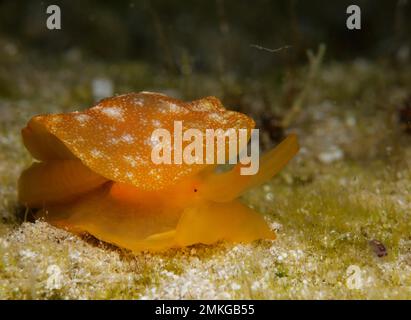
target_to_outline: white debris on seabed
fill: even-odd
[[[51,290],[57,289],[57,290],[62,288],[64,279],[60,267],[57,265],[53,264],[48,267],[46,272],[48,276],[46,283],[46,289]]]
[[[92,94],[95,101],[98,101],[104,98],[110,97],[113,96],[114,90],[113,82],[109,79],[100,77],[102,78],[95,78],[93,79],[91,84],[92,90]]]
[[[331,146],[329,149],[323,152],[322,152],[318,155],[318,159],[323,163],[326,164],[330,164],[337,161],[341,160],[344,158],[344,154],[343,150],[336,146]]]

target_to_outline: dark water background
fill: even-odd
[[[184,73],[188,65],[194,73],[222,73],[231,72],[248,76],[253,76],[272,72],[282,65],[293,65],[306,62],[306,49],[317,48],[320,43],[326,43],[328,59],[348,60],[355,58],[382,59],[394,57],[403,46],[411,43],[411,4],[405,0],[331,1],[319,0],[301,1],[295,0],[261,1],[229,0],[193,1],[162,0],[150,1],[106,1],[88,0],[38,1],[34,0],[18,1],[0,1],[0,37],[14,41],[26,49],[33,49],[44,55],[56,56],[72,49],[79,49],[90,57],[112,61],[129,60],[139,60],[166,71],[178,74]],[[346,7],[351,4],[358,4],[362,11],[362,30],[351,31],[346,28]],[[51,31],[46,28],[46,7],[51,4],[59,5],[62,12],[62,29]],[[273,49],[287,46],[288,48],[271,54],[267,51],[257,49],[253,44]]]

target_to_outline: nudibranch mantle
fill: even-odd
[[[253,129],[254,121],[246,115],[225,109],[217,98],[209,97],[190,102],[185,102],[156,93],[142,92],[122,95],[102,100],[96,106],[81,112],[34,116],[22,131],[24,145],[37,161],[23,172],[19,180],[19,202],[29,207],[39,209],[36,215],[56,226],[65,228],[75,233],[87,232],[99,239],[136,252],[144,250],[156,251],[200,243],[210,244],[222,240],[238,242],[250,242],[257,239],[274,239],[275,235],[261,215],[246,206],[236,199],[247,190],[264,182],[276,174],[299,151],[296,135],[289,135],[279,146],[260,157],[260,171],[254,176],[239,175],[240,165],[227,172],[219,173],[214,172],[215,166],[204,164],[154,164],[150,159],[152,146],[151,135],[154,130],[161,127],[172,132],[175,121],[182,121],[184,128],[194,128],[204,131],[209,128],[234,129]]]
[[[133,93],[102,100],[95,106],[82,112],[48,115],[40,115],[31,119],[26,128],[22,131],[24,142],[26,147],[37,160],[44,161],[55,159],[79,159],[89,168],[110,180],[131,184],[141,189],[150,190],[161,189],[201,170],[205,166],[199,165],[174,164],[162,166],[153,164],[150,157],[152,145],[156,142],[151,140],[151,134],[157,128],[163,128],[172,132],[174,121],[182,121],[184,126],[188,128],[196,128],[204,131],[208,128],[220,128],[224,130],[231,128],[250,128],[254,127],[254,121],[248,117],[240,113],[225,110],[218,99],[210,97],[187,103],[163,95],[148,93]]]

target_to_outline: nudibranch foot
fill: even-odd
[[[275,234],[269,228],[261,215],[237,201],[225,203],[219,203],[204,201],[183,209],[159,205],[158,207],[151,208],[142,202],[140,206],[136,205],[133,201],[125,201],[115,195],[116,184],[105,184],[97,190],[85,195],[68,205],[62,205],[50,206],[38,212],[37,217],[41,217],[53,225],[78,233],[87,232],[99,239],[136,252],[144,250],[156,251],[187,246],[198,243],[211,244],[221,240],[236,242],[249,242],[259,239],[275,239]]]
[[[274,240],[276,237],[275,233],[271,231],[263,217],[259,214],[238,201],[234,201],[227,203],[206,202],[198,206],[185,209],[176,228],[176,237],[178,245],[182,246],[186,246],[198,243],[209,244],[215,243],[220,240],[224,240],[232,242],[251,242],[258,239],[267,239]]]

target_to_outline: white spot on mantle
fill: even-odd
[[[106,107],[101,109],[101,112],[107,116],[115,120],[122,121],[124,121],[123,112],[123,111],[121,108],[117,107]]]
[[[79,125],[83,125],[87,123],[91,118],[91,117],[85,114],[77,114],[79,115],[75,115],[75,119],[81,124]]]
[[[124,134],[124,135],[120,137],[120,140],[123,142],[130,144],[134,142],[135,140],[133,136],[129,134]]]
[[[95,158],[102,158],[103,156],[102,152],[99,150],[94,148],[94,149],[91,150],[91,156]]]
[[[46,284],[46,288],[49,290],[57,289],[57,290],[62,288],[63,284],[63,277],[62,272],[59,266],[53,264],[49,266],[48,267],[46,271],[48,275],[47,281]]]

